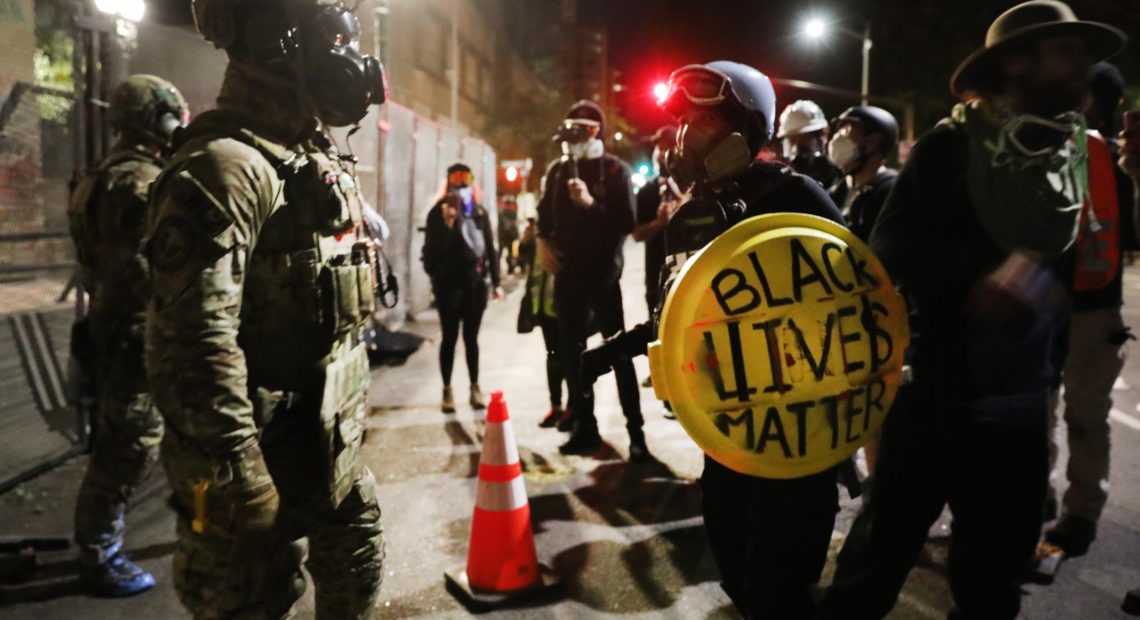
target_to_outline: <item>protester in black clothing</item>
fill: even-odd
[[[840,207],[849,227],[860,239],[867,241],[882,206],[895,183],[897,171],[884,166],[886,159],[897,144],[899,133],[897,121],[887,110],[873,106],[857,106],[846,109],[835,121],[834,135],[828,145],[829,158],[846,174],[848,191],[845,201]]]
[[[582,381],[580,358],[590,331],[590,315],[603,336],[613,336],[624,329],[624,317],[619,280],[623,265],[622,245],[634,226],[635,210],[631,174],[626,164],[603,150],[604,116],[598,105],[584,99],[571,107],[557,137],[566,155],[548,169],[543,185],[544,191],[538,206],[538,248],[541,266],[555,274],[555,303],[562,339],[563,368],[569,389],[569,406],[576,420],[570,439],[559,448],[563,454],[591,454],[602,445],[594,412],[593,388]],[[632,363],[627,359],[614,366],[619,395],[630,438],[630,460],[639,461],[649,457],[644,437],[639,388]]]
[[[665,262],[665,241],[662,233],[672,213],[679,204],[680,195],[676,183],[671,183],[668,175],[661,172],[661,159],[676,143],[677,127],[668,125],[658,129],[652,139],[654,145],[653,160],[658,175],[651,179],[636,193],[636,225],[631,235],[634,240],[645,244],[645,296],[648,312],[652,315],[659,303],[660,274]]]
[[[703,494],[702,509],[708,538],[722,577],[722,587],[745,618],[809,618],[813,611],[811,588],[819,579],[826,560],[838,506],[837,469],[795,479],[769,479],[735,472],[706,455],[700,483]],[[680,121],[677,156],[668,167],[684,188],[691,185],[692,199],[714,201],[723,206],[729,226],[747,217],[769,213],[794,212],[820,216],[842,224],[842,216],[818,183],[783,166],[754,161],[755,154],[771,139],[775,109],[775,94],[768,77],[753,68],[734,62],[721,61],[684,67],[672,73],[663,107]],[[668,246],[669,256],[683,255],[689,248]],[[680,207],[673,221],[684,221],[686,206]]]
[[[1078,21],[1068,5],[1050,0],[1020,3],[1000,16],[988,30],[985,47],[965,59],[950,82],[953,93],[977,95],[917,143],[874,227],[870,244],[905,297],[911,320],[910,362],[914,381],[902,387],[884,424],[874,486],[841,551],[834,580],[821,603],[820,617],[850,620],[884,617],[891,608],[934,523],[947,501],[955,517],[948,566],[955,606],[950,618],[1015,618],[1020,608],[1019,580],[1035,549],[1048,474],[1047,400],[1052,340],[1064,317],[1065,268],[1075,239],[1084,191],[1079,180],[1084,157],[1083,125],[1077,111],[1085,95],[1090,61],[1104,58],[1123,47],[1123,34],[1107,25]]]
[[[446,413],[455,412],[455,405],[451,383],[454,356],[461,324],[470,384],[469,404],[475,408],[483,408],[486,402],[479,386],[479,359],[478,336],[481,321],[488,299],[487,277],[490,276],[494,299],[501,298],[499,266],[488,213],[475,199],[472,171],[465,164],[457,163],[448,168],[446,193],[433,206],[427,216],[422,258],[425,270],[429,276],[442,330],[439,358],[443,387],[441,410]]]
[[[505,254],[505,258],[508,274],[513,274],[518,266],[526,265],[517,259],[514,245],[519,238],[518,221],[518,208],[516,200],[513,196],[506,196],[501,200],[498,215],[498,239],[500,255]]]
[[[796,172],[811,177],[821,184],[838,207],[843,207],[848,191],[843,172],[828,156],[828,123],[822,110],[815,102],[808,100],[797,100],[786,107],[780,115],[777,137],[783,141],[783,158]]]

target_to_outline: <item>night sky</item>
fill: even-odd
[[[670,70],[689,63],[725,59],[750,64],[773,77],[803,80],[858,92],[861,78],[861,41],[836,34],[825,44],[813,44],[798,34],[808,14],[819,14],[850,30],[860,32],[866,20],[871,20],[873,46],[871,55],[870,92],[912,100],[917,109],[919,133],[945,114],[954,101],[947,86],[952,71],[963,58],[983,43],[986,30],[997,14],[1017,4],[1017,0],[729,0],[580,0],[579,20],[607,28],[611,63],[622,71],[622,79],[630,88],[616,100],[625,115],[641,127],[652,127],[668,120],[654,110],[650,94],[653,83],[667,77]],[[1130,85],[1140,85],[1140,0],[1075,0],[1069,3],[1080,18],[1109,22],[1128,33],[1134,43],[1116,59]],[[776,87],[780,107],[801,96],[816,99],[831,116],[857,101]]]
[[[861,41],[835,33],[824,43],[810,43],[799,34],[804,18],[815,13],[847,29],[860,32],[866,20],[871,20],[873,47],[871,55],[870,93],[910,100],[915,106],[919,133],[945,115],[954,101],[948,90],[949,77],[959,62],[983,42],[986,30],[994,18],[1018,0],[680,0],[579,0],[579,20],[607,30],[611,64],[621,71],[620,81],[628,88],[614,99],[623,115],[648,133],[669,119],[654,106],[652,85],[667,78],[671,70],[687,64],[722,59],[748,63],[773,77],[803,80],[858,92],[861,78]],[[1130,105],[1140,106],[1140,0],[1073,0],[1069,3],[1080,18],[1107,22],[1125,31],[1134,43],[1113,61],[1120,65],[1130,90]],[[814,99],[832,116],[857,101],[777,86],[778,106],[802,97]],[[190,24],[189,0],[149,0],[155,20]],[[533,16],[556,10],[558,0],[521,0]],[[883,104],[898,116],[901,109]]]

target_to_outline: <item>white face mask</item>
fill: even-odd
[[[860,164],[861,155],[858,143],[845,135],[838,135],[829,142],[828,147],[828,155],[832,162],[846,174],[852,174]]]
[[[456,190],[462,202],[466,206],[470,206],[473,201],[473,188],[469,186],[461,187]]]
[[[597,138],[593,138],[581,143],[574,143],[562,142],[564,153],[578,159],[595,159],[601,157],[604,153],[604,146],[601,140]]]

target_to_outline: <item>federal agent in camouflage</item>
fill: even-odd
[[[80,550],[81,580],[98,595],[113,596],[131,595],[154,586],[154,578],[131,562],[122,552],[125,508],[130,496],[157,459],[163,423],[148,394],[143,362],[143,324],[145,299],[134,289],[140,271],[133,267],[145,225],[148,187],[160,172],[173,131],[188,120],[188,106],[177,89],[168,82],[152,75],[133,75],[114,90],[108,117],[119,138],[107,157],[78,184],[68,210],[70,229],[76,245],[81,281],[90,294],[89,314],[74,328],[75,340],[88,343],[87,365],[96,382],[96,432],[90,462],[78,496],[75,519],[75,537]]]
[[[180,135],[177,152],[153,189],[148,236],[144,243],[153,291],[147,315],[147,369],[155,398],[168,426],[161,453],[179,515],[173,577],[181,602],[198,618],[285,617],[306,586],[300,568],[308,538],[307,568],[316,588],[317,618],[344,619],[369,617],[381,584],[383,553],[379,508],[372,474],[360,461],[369,373],[362,327],[372,310],[376,281],[376,252],[362,222],[363,203],[354,178],[320,126],[357,123],[371,103],[382,103],[385,91],[378,62],[356,50],[356,16],[339,4],[197,0],[194,7],[199,29],[207,39],[226,49],[230,60],[216,110],[202,114]]]

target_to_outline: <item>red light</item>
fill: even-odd
[[[653,92],[655,98],[659,104],[662,103],[668,94],[669,88],[667,83],[659,82],[654,85]]]
[[[505,178],[507,181],[512,183],[518,179],[519,175],[519,171],[517,167],[513,166],[508,166],[505,170]]]

